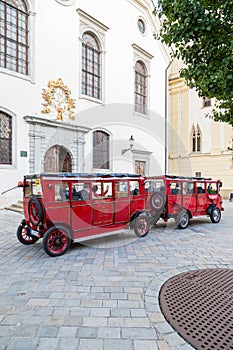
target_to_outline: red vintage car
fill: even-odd
[[[153,216],[158,219],[161,218],[165,221],[171,218],[175,219],[176,224],[178,228],[183,229],[187,227],[191,218],[196,216],[205,215],[209,216],[213,223],[218,223],[221,219],[221,211],[224,211],[222,204],[223,202],[220,193],[220,188],[222,187],[222,183],[219,179],[215,181],[210,178],[184,177],[166,175],[164,176],[147,177],[145,181],[145,190],[152,194],[147,199],[146,207],[149,211],[152,207],[154,210]]]
[[[51,256],[57,256],[65,253],[70,246],[71,242],[77,242],[82,240],[91,238],[130,227],[134,229],[136,236],[143,237],[148,233],[150,225],[151,215],[150,211],[145,210],[145,201],[144,178],[138,175],[124,174],[63,174],[42,174],[25,176],[22,184],[24,193],[24,197],[23,201],[25,217],[18,228],[17,232],[17,236],[20,242],[24,244],[34,244],[39,238],[43,238],[43,247],[46,253]]]
[[[29,175],[24,177],[24,181],[19,185],[23,187],[24,196],[23,201],[25,218],[21,222],[17,230],[17,239],[24,244],[34,244],[38,239],[43,238],[43,247],[46,253],[51,256],[58,256],[64,254],[69,248],[71,243],[115,232],[130,227],[138,237],[143,237],[148,233],[151,224],[155,224],[161,217],[165,222],[170,218],[174,218],[179,228],[186,228],[191,218],[198,215],[209,215],[213,224],[221,220],[222,200],[219,192],[222,182],[209,179],[186,178],[167,176],[144,177],[139,175],[125,174],[84,174],[62,173],[60,174],[49,174]]]

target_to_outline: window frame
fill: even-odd
[[[15,169],[17,164],[16,163],[17,159],[16,154],[17,136],[16,129],[16,121],[17,123],[16,115],[5,108],[4,108],[0,106],[0,113],[3,113],[11,117],[12,132],[11,133],[12,136],[11,141],[11,164],[8,164],[0,163],[0,169]]]
[[[92,31],[87,31],[82,34],[82,41],[81,76],[81,93],[84,97],[97,100],[102,100],[102,61],[101,46],[100,42],[97,37]],[[96,48],[90,45],[86,45],[84,42],[84,35],[89,35],[96,44]],[[90,88],[91,90],[91,94],[88,93],[88,77],[92,78],[91,79],[91,84]],[[90,65],[90,60],[88,60],[88,56],[89,58],[91,53],[91,67],[87,67]],[[97,73],[94,71],[97,64]],[[97,88],[97,95],[95,95],[95,91]],[[97,78],[97,87],[95,82]],[[85,76],[85,83],[84,80],[84,74]],[[97,57],[97,63],[95,60]]]
[[[28,7],[25,1],[23,1],[24,6],[25,10],[7,3],[1,0],[0,1],[0,11],[2,11],[4,16],[2,31],[2,44],[4,48],[2,55],[3,56],[0,60],[0,67],[5,70],[19,74],[23,76],[29,77],[29,66],[30,62],[29,57],[29,14]]]
[[[98,129],[93,131],[93,141],[92,145],[93,145],[92,151],[93,151],[92,165],[93,169],[110,170],[110,134],[107,132],[103,130]],[[107,138],[107,149],[104,148],[104,145],[100,146],[102,147],[98,147],[98,143],[99,145],[102,142],[96,143],[98,140],[94,138],[96,137],[95,135],[99,136],[100,135],[105,135]],[[107,164],[106,167],[101,166],[100,168],[99,166],[100,164],[98,160],[100,154],[104,154],[105,152],[106,156],[106,162],[104,162],[104,164],[106,163]]]
[[[139,59],[135,62],[134,73],[134,112],[147,116],[148,114],[148,79],[147,68],[143,61]],[[137,69],[137,65],[141,65],[143,72],[141,72]]]
[[[192,141],[192,153],[201,153],[201,151],[202,135],[201,130],[198,124],[197,124],[196,128],[193,124],[192,131],[192,135],[191,133]]]

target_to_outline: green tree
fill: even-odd
[[[153,12],[161,18],[161,27],[160,34],[155,38],[160,39],[172,48],[174,58],[181,58],[185,66],[179,74],[185,79],[188,86],[196,89],[200,97],[216,98],[217,102],[210,116],[217,121],[223,121],[233,125],[233,0],[158,0],[158,8]]]

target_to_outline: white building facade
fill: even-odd
[[[0,0],[0,97],[0,193],[12,187],[26,174],[45,172],[135,172],[147,175],[164,173],[165,161],[165,119],[166,71],[169,61],[168,53],[162,44],[154,39],[154,35],[159,29],[159,21],[153,14],[154,4],[149,0],[39,0]],[[0,195],[0,208],[22,196],[21,190],[17,189]],[[129,145],[129,139],[134,140],[133,147]]]

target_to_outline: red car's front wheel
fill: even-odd
[[[33,237],[30,234],[29,228],[26,226],[19,225],[16,234],[18,239],[22,244],[26,245],[30,245],[35,243],[39,238]]]
[[[71,244],[71,241],[70,234],[69,230],[64,227],[60,226],[55,227],[55,226],[46,231],[46,232],[43,239],[43,247],[46,253],[50,256],[54,257],[59,256],[65,253],[69,248]]]

